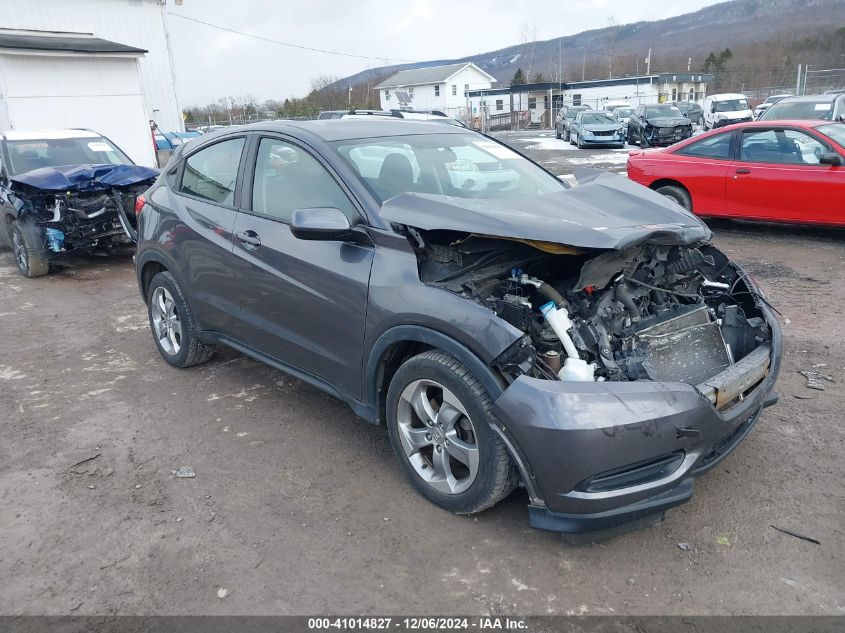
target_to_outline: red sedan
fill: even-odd
[[[819,120],[807,121],[763,121],[738,124],[716,129],[663,149],[649,149],[630,152],[627,168],[629,178],[670,197],[689,210],[701,216],[724,217],[771,221],[845,226],[845,123]]]

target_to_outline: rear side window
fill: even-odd
[[[186,160],[180,189],[183,193],[217,203],[230,206],[234,205],[234,193],[238,170],[245,139],[241,137],[220,142],[203,149],[193,154]]]
[[[677,154],[688,156],[721,159],[729,159],[731,156],[731,139],[734,132],[725,132],[696,141],[677,151]]]

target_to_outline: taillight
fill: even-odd
[[[134,210],[136,215],[140,215],[141,212],[146,203],[145,197],[142,195],[138,195],[135,201],[135,205]]]

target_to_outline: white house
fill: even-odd
[[[0,128],[88,127],[109,136],[139,164],[156,165],[148,122],[152,119],[164,131],[184,130],[181,108],[176,92],[174,71],[165,19],[166,0],[3,0],[1,34],[6,42],[0,50],[1,77]]]
[[[496,79],[471,62],[462,62],[453,64],[403,70],[396,73],[376,86],[379,91],[381,108],[386,111],[396,109],[441,110],[453,116],[465,116],[468,105],[467,94],[471,91],[489,89]]]

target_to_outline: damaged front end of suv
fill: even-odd
[[[509,448],[530,497],[530,523],[536,527],[567,532],[595,531],[654,516],[691,498],[694,478],[716,464],[746,436],[763,408],[777,401],[773,388],[780,364],[781,334],[772,309],[754,281],[711,243],[708,227],[676,205],[620,177],[608,174],[584,179],[583,185],[562,193],[538,197],[517,210],[495,200],[448,202],[439,197],[409,193],[386,202],[381,214],[408,234],[417,256],[421,281],[480,306],[515,329],[514,342],[490,363],[505,385],[491,408],[498,421],[497,432]]]
[[[78,165],[40,168],[12,176],[2,191],[4,219],[4,228],[20,271],[24,276],[35,277],[47,274],[51,263],[62,256],[98,251],[108,251],[132,245],[137,237],[134,210],[137,197],[153,183],[159,172],[154,169],[127,164],[89,165]]]

